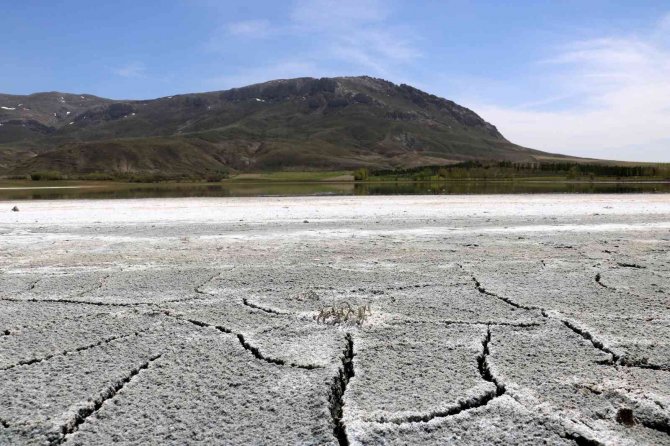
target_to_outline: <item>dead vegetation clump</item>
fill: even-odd
[[[334,306],[326,307],[320,310],[319,314],[314,316],[314,320],[318,323],[322,323],[332,325],[349,324],[362,325],[372,313],[371,312],[370,304],[353,307],[348,303],[346,302],[339,306]]]

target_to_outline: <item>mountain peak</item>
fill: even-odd
[[[169,96],[151,100],[111,100],[94,96],[51,92],[24,96],[0,95],[0,167],[14,173],[54,169],[70,172],[161,171],[192,173],[204,170],[346,169],[364,166],[386,168],[450,163],[468,160],[533,160],[542,153],[514,145],[505,139],[496,128],[472,111],[453,102],[407,85],[367,76],[279,79],[229,90]]]

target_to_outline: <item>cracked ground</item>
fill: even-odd
[[[71,445],[218,444],[433,444],[670,445],[670,195],[581,195],[263,198],[37,201],[20,203],[20,212],[9,212],[14,203],[5,202],[0,217],[0,444]],[[318,317],[322,309],[369,307],[362,324]]]

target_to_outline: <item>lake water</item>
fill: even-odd
[[[196,197],[285,196],[343,195],[425,195],[458,194],[522,194],[545,193],[670,193],[670,182],[640,182],[636,183],[596,182],[490,181],[415,182],[359,183],[346,182],[338,183],[319,182],[307,183],[272,182],[172,183],[160,183],[142,184],[134,183],[57,181],[49,182],[0,182],[0,200],[77,199],[142,198]]]

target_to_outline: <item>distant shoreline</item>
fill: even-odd
[[[391,180],[375,179],[363,181],[301,180],[226,179],[218,182],[168,181],[145,183],[136,182],[68,180],[46,181],[18,180],[0,181],[0,202],[35,200],[80,199],[107,199],[205,197],[258,197],[383,195],[392,196],[415,195],[512,195],[535,194],[589,194],[670,193],[670,181],[653,179],[627,179],[623,180],[603,179],[586,180],[570,179],[463,179],[427,180],[395,179]]]
[[[303,180],[249,179],[225,179],[217,182],[197,181],[166,180],[151,182],[133,182],[117,180],[49,180],[45,181],[23,180],[8,180],[0,179],[0,191],[13,190],[39,190],[62,189],[76,189],[117,186],[159,186],[164,185],[189,187],[227,185],[312,185],[329,184],[356,185],[413,184],[437,184],[498,183],[502,184],[511,183],[562,184],[586,185],[591,184],[670,184],[670,179],[599,179],[591,180],[557,179],[509,178],[494,179],[486,178],[466,178],[460,179],[422,180],[404,179],[346,180]],[[50,185],[38,186],[39,183],[46,183]]]

